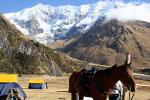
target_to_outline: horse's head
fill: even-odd
[[[133,77],[133,74],[131,66],[132,61],[130,61],[130,55],[131,54],[127,53],[126,60],[124,65],[121,65],[125,68],[124,69],[123,75],[122,75],[120,80],[125,84],[129,91],[130,90],[131,92],[135,92],[135,90],[136,86],[135,81]]]
[[[125,85],[128,89],[129,90],[132,92],[135,92],[135,88],[136,86],[135,81],[133,77],[133,73],[131,69],[131,61],[129,64],[125,64],[124,66],[125,68],[123,73],[120,79]]]
[[[123,83],[128,89],[129,90],[132,92],[135,92],[135,88],[136,86],[135,81],[133,77],[133,73],[131,69],[131,64],[132,62],[130,60],[130,55],[128,52],[125,64],[122,65],[117,67],[117,65],[115,65],[113,69],[117,72],[115,73],[120,73],[120,81],[124,82]]]

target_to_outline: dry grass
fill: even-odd
[[[49,88],[47,89],[39,90],[41,89],[35,90],[37,89],[27,89],[28,85],[28,78],[26,77],[22,78],[19,79],[20,84],[24,89],[24,90],[27,94],[29,100],[70,100],[70,94],[67,93],[68,89],[68,78],[65,77],[61,78],[57,77],[59,78],[53,77],[42,77],[40,78],[44,78],[48,84]],[[38,76],[37,78],[39,78]]]
[[[24,90],[27,94],[29,100],[71,100],[71,97],[69,93],[67,93],[68,89],[68,77],[44,77],[46,76],[40,78],[44,78],[48,83],[49,88],[47,89],[39,90],[31,89],[27,89],[28,85],[28,81],[29,77],[25,77],[19,78],[19,82],[20,84],[24,89]],[[135,95],[134,100],[150,100],[150,88],[143,88],[138,87],[138,88]],[[150,85],[150,81],[145,81],[137,80],[136,82],[139,84],[143,84]],[[35,75],[34,79],[36,77]],[[38,76],[37,78],[39,78]],[[30,77],[31,79],[31,76]]]

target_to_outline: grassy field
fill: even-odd
[[[19,78],[19,83],[23,88],[26,93],[27,93],[28,99],[29,100],[71,100],[71,97],[69,93],[67,93],[68,89],[68,77],[54,77],[42,76],[41,78],[45,79],[48,83],[49,88],[48,89],[38,90],[33,89],[31,90],[32,89],[27,89],[28,85],[28,83],[29,77],[25,76],[27,77],[23,77]],[[134,99],[135,100],[150,100],[150,88],[146,87],[138,87],[135,94]],[[146,81],[136,80],[136,83],[139,84],[143,84],[150,85],[150,81]],[[41,77],[35,76],[30,76],[30,78],[39,78]]]

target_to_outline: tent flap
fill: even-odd
[[[10,89],[15,88],[17,88],[19,90],[19,94],[23,97],[26,98],[28,96],[26,94],[18,83],[0,83],[0,96],[7,95]]]

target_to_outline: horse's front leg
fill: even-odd
[[[79,100],[75,98],[77,98],[76,93],[71,93],[71,100]]]
[[[82,93],[79,93],[79,100],[83,100],[84,97]]]

